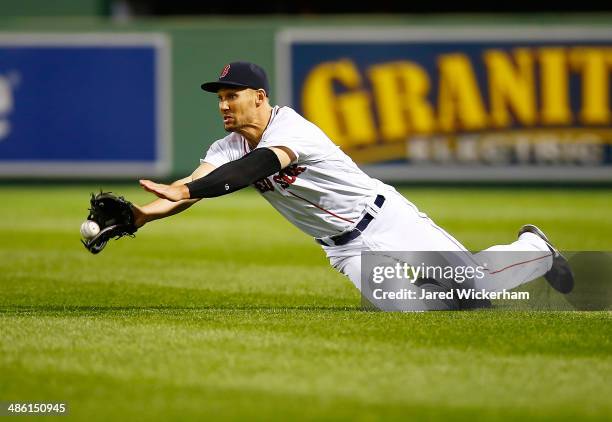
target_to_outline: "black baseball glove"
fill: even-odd
[[[137,229],[131,202],[120,196],[115,195],[111,192],[102,192],[95,195],[91,194],[89,213],[87,219],[96,222],[100,228],[99,233],[89,240],[80,240],[91,253],[96,254],[103,250],[109,240],[113,238],[118,239],[124,236],[133,236]]]

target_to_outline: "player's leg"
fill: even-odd
[[[552,253],[543,240],[534,234],[530,233],[524,233],[514,242],[510,244],[493,246],[474,255],[475,259],[486,268],[484,272],[485,278],[474,278],[474,287],[478,289],[484,289],[488,291],[499,291],[512,289],[542,276],[548,272],[552,265]]]
[[[486,262],[489,270],[484,279],[476,280],[476,285],[467,286],[494,291],[508,290],[538,278],[544,276],[551,286],[562,293],[567,293],[573,289],[573,275],[565,258],[554,248],[541,230],[531,225],[524,226],[519,234],[518,240],[508,245],[498,245],[476,254],[471,254],[461,243],[421,212],[412,204],[394,190],[385,195],[391,200],[381,210],[380,214],[373,223],[375,230],[364,232],[364,237],[374,245],[373,249],[379,251],[455,251],[457,260],[462,261],[467,265],[480,265]]]
[[[475,284],[465,284],[466,287],[495,291],[508,290],[546,274],[550,274],[553,260],[553,254],[547,242],[535,233],[528,232],[522,233],[517,241],[507,245],[498,245],[474,255],[452,236],[440,227],[408,201],[395,191],[385,192],[386,201],[364,233],[354,243],[355,252],[351,258],[333,258],[333,251],[327,251],[333,266],[349,277],[355,286],[361,290],[361,270],[360,251],[364,249],[380,252],[425,251],[447,251],[456,252],[458,261],[464,265],[485,266],[488,270],[484,279],[475,279]]]
[[[494,246],[474,255],[479,262],[488,264],[487,276],[481,280],[475,280],[476,288],[482,288],[492,291],[500,291],[504,289],[511,289],[543,276],[553,288],[562,293],[568,293],[573,289],[574,279],[573,274],[566,259],[550,242],[544,233],[534,225],[525,225],[520,229],[518,240],[508,245],[500,245]]]
[[[456,310],[460,309],[460,305],[459,301],[452,299],[441,299],[437,298],[419,299],[422,295],[422,290],[433,292],[449,291],[447,288],[432,280],[420,280],[419,283],[411,283],[402,279],[395,285],[400,285],[403,289],[413,291],[415,295],[416,299],[403,299],[378,301],[376,306],[383,310],[394,311],[418,311],[441,310]],[[360,254],[353,256],[330,257],[330,262],[334,268],[349,278],[362,294],[364,294],[362,290],[362,258]],[[377,261],[377,265],[392,266],[398,261],[390,257],[380,256]],[[365,293],[365,299],[369,302],[375,302],[372,297]],[[395,280],[386,280],[392,284]]]

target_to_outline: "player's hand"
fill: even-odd
[[[190,198],[189,190],[186,185],[170,185],[160,184],[153,182],[149,180],[139,180],[140,184],[145,190],[154,194],[160,198],[175,202],[186,199]]]

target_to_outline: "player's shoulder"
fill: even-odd
[[[293,109],[288,106],[280,106],[278,105],[273,108],[273,123],[286,123],[288,122],[300,124],[308,122],[307,120]]]
[[[232,132],[222,138],[215,141],[211,144],[211,148],[226,150],[233,149],[244,149],[245,147],[246,141],[242,135]]]
[[[317,134],[317,127],[289,106],[275,106],[273,109],[272,119],[266,132],[271,135],[272,134],[292,137],[293,138],[297,138],[306,137],[311,139],[313,136]]]

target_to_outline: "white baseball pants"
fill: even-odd
[[[393,188],[380,192],[386,199],[374,219],[358,238],[343,246],[323,246],[332,266],[350,279],[357,288],[361,291],[361,251],[456,251],[465,254],[465,262],[471,265],[479,265],[486,261],[488,271],[484,278],[475,280],[475,288],[494,292],[511,289],[544,275],[552,267],[552,252],[541,238],[531,233],[523,233],[518,240],[510,244],[493,246],[481,252],[473,254],[447,232],[438,226],[425,214],[421,212]],[[525,252],[523,259],[519,252]]]

